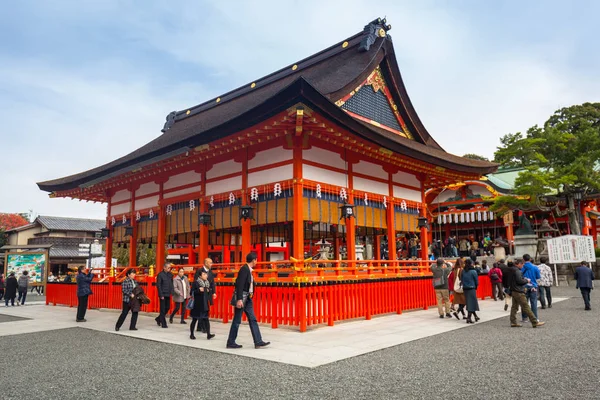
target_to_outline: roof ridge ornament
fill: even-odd
[[[377,37],[386,37],[387,33],[391,28],[391,25],[387,24],[386,18],[377,18],[365,26],[363,30],[364,36],[359,46],[359,51],[364,52],[369,50],[371,45],[375,43]]]
[[[170,129],[173,125],[175,122],[177,112],[176,111],[172,111],[167,115],[165,124],[161,130],[163,133]]]

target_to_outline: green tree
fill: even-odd
[[[489,161],[489,159],[488,158],[477,154],[472,153],[469,153],[465,154],[461,157],[476,160],[485,161]]]
[[[0,228],[0,248],[8,243],[8,236],[3,228]]]
[[[566,197],[571,231],[580,235],[579,214],[576,210],[574,199],[579,194],[583,195],[600,190],[600,103],[585,103],[557,110],[542,127],[534,126],[525,133],[508,134],[501,138],[501,144],[496,151],[494,161],[504,166],[524,168],[515,181],[515,194],[528,197],[531,204],[540,204],[540,197],[550,194]]]

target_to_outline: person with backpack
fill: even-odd
[[[452,288],[453,298],[453,305],[458,304],[458,309],[451,314],[458,320],[460,320],[458,313],[462,314],[463,319],[466,319],[466,317],[464,309],[466,304],[466,300],[464,294],[462,286],[462,277],[464,262],[462,258],[457,259],[453,269],[449,277],[449,284]]]
[[[28,271],[23,271],[22,275],[18,278],[18,299],[17,304],[20,304],[19,303],[24,306],[28,291],[28,286],[31,278],[30,277],[28,273]]]
[[[450,311],[451,307],[449,297],[449,284],[448,277],[452,271],[445,262],[443,258],[438,258],[435,264],[432,264],[431,269],[433,275],[432,280],[433,285],[436,295],[439,318],[443,319],[444,315],[448,318],[452,318]],[[445,314],[444,311],[444,305],[445,307]]]
[[[504,294],[502,282],[503,275],[498,263],[494,263],[493,268],[489,271],[488,275],[490,279],[492,288],[492,294],[495,302],[499,298],[504,301]]]

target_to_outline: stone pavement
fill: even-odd
[[[438,319],[435,310],[425,311],[432,326],[451,324],[467,328],[448,331],[311,368],[231,354],[223,352],[227,325],[222,325],[214,351],[137,338],[108,330],[83,329],[73,321],[75,309],[48,307],[57,313],[55,319],[38,320],[37,332],[23,333],[21,327],[33,330],[29,320],[0,322],[0,327],[12,326],[0,339],[3,366],[0,370],[0,399],[108,399],[237,399],[250,397],[264,399],[485,399],[600,399],[598,384],[600,380],[600,337],[596,334],[600,329],[600,297],[592,292],[592,311],[585,313],[579,291],[571,287],[553,288],[553,296],[569,299],[554,304],[552,309],[540,310],[540,316],[548,324],[541,329],[510,328],[507,316],[488,320],[491,310],[482,311],[482,321],[471,326],[455,321]],[[92,325],[105,315],[111,327],[117,316],[115,312],[97,312],[87,324]],[[33,312],[47,307],[27,306],[23,310],[0,307],[0,314]],[[139,324],[144,331],[161,333],[149,316]],[[282,351],[275,340],[271,348],[247,351],[258,355]],[[372,335],[359,338],[364,346],[375,345],[379,336],[375,330]],[[250,332],[244,326],[239,334],[244,344],[249,344]],[[377,318],[371,321],[356,321],[358,330],[369,324],[379,322]],[[185,335],[184,328],[175,325],[171,328],[175,335]],[[322,327],[316,331],[341,328],[349,324],[340,324],[333,328]],[[348,334],[340,330],[338,334],[342,339]],[[198,338],[197,342],[214,344]],[[398,318],[413,317],[406,313]],[[269,329],[263,329],[266,339]]]
[[[274,329],[267,325],[262,325],[261,330],[264,340],[273,342],[270,346],[259,351],[254,348],[247,323],[242,325],[238,337],[238,343],[245,346],[241,349],[227,349],[225,345],[230,325],[212,321],[211,328],[216,337],[209,341],[203,335],[198,335],[196,340],[189,339],[189,325],[181,325],[178,320],[167,329],[159,328],[154,321],[154,315],[140,314],[137,325],[138,331],[128,330],[129,318],[118,333],[114,331],[114,326],[119,313],[112,310],[88,310],[85,323],[75,323],[75,308],[39,305],[27,305],[19,307],[0,308],[0,312],[8,316],[27,318],[29,320],[0,324],[0,336],[29,333],[68,328],[83,328],[130,337],[232,354],[259,359],[312,368],[395,346],[412,341],[460,329],[470,328],[476,325],[466,324],[464,320],[448,319],[439,319],[436,306],[427,310],[415,311],[376,317],[368,321],[362,319],[337,324],[332,327],[320,326],[301,334],[296,328],[286,327]],[[489,300],[479,301],[481,311],[477,314],[482,318],[477,324],[508,316],[508,312],[503,309],[504,302]],[[554,298],[555,304],[567,298]]]

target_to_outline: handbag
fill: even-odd
[[[191,296],[188,300],[187,304],[186,305],[186,309],[191,310],[195,307],[194,306],[195,301],[194,296]]]
[[[455,278],[454,287],[454,292],[459,293],[463,293],[463,291],[462,282],[461,282],[459,277],[458,276]]]

